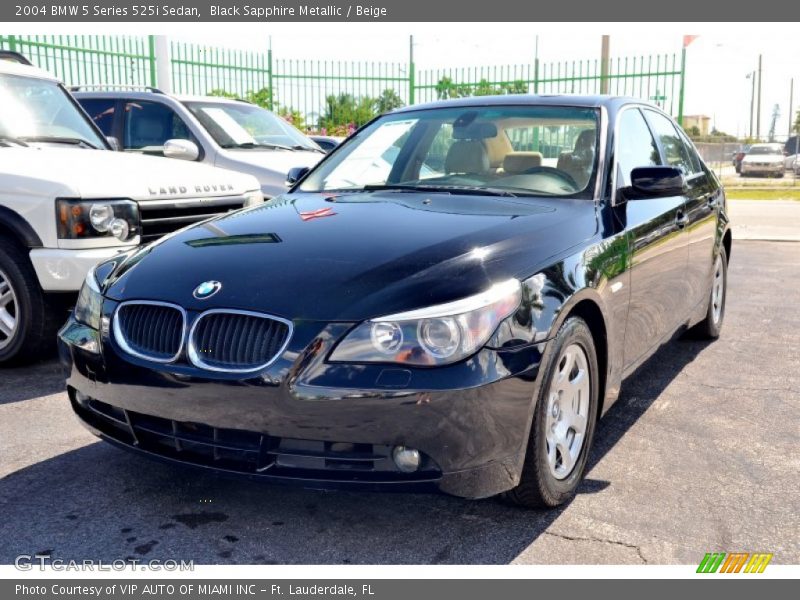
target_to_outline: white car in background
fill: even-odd
[[[140,153],[199,162],[251,174],[259,180],[262,192],[268,199],[287,192],[287,174],[293,167],[312,167],[326,154],[317,144],[281,117],[263,108],[244,101],[221,97],[171,95],[154,88],[139,89],[115,89],[82,91],[89,88],[73,88],[74,96],[105,135],[117,139],[122,150],[133,153]]]
[[[97,263],[183,227],[205,219],[263,201],[259,183],[253,176],[208,166],[116,152],[59,81],[49,73],[32,66],[23,55],[0,50],[0,365],[33,359],[55,345],[57,328],[63,324],[88,271]]]
[[[742,160],[740,171],[740,176],[752,176],[757,175],[783,177],[785,169],[784,144],[776,143],[753,144]]]

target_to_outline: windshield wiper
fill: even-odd
[[[21,139],[6,135],[0,135],[0,143],[4,143],[8,144],[10,143],[25,147],[29,146],[26,142]]]
[[[413,184],[370,184],[363,187],[363,191],[389,191],[393,190],[414,192],[415,191],[441,193],[457,193],[473,195],[485,195],[509,197],[517,197],[517,195],[503,188],[475,186],[439,185]]]
[[[299,144],[297,144],[292,146],[292,148],[298,150],[313,151],[318,152],[324,154],[326,154],[326,152],[320,148],[316,147],[307,146]]]
[[[221,147],[228,149],[233,148],[249,149],[254,148],[264,148],[294,151],[298,148],[281,144],[256,142],[247,142],[243,143],[225,144]]]
[[[99,149],[95,145],[82,138],[58,136],[20,136],[18,139],[28,142],[55,143],[59,144],[80,145],[84,145],[93,149]]]

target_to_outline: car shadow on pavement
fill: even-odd
[[[327,492],[261,484],[147,460],[96,441],[0,478],[0,564],[12,563],[17,555],[40,553],[64,560],[191,560],[198,564],[357,564],[505,564],[511,562],[548,528],[568,506],[552,511],[524,511],[494,499],[473,501],[432,494]],[[589,467],[599,463],[689,362],[707,345],[703,342],[674,340],[627,380],[619,400],[599,424]],[[580,487],[579,494],[601,494],[611,482],[594,480],[590,474]]]
[[[0,368],[0,405],[24,401],[29,399],[42,397],[63,392],[65,388],[65,373],[59,361],[53,359],[52,355],[42,356],[43,361],[34,364],[18,367],[6,367]]]

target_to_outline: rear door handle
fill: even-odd
[[[676,215],[676,221],[675,219],[676,224],[679,229],[683,229],[687,225],[688,221],[688,217],[683,210],[679,210]]]

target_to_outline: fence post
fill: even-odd
[[[14,35],[10,35],[8,36],[7,37],[9,46],[9,50],[13,51],[17,51],[16,42],[16,36]]]
[[[415,104],[415,87],[416,83],[414,57],[414,49],[413,34],[409,38],[409,61],[408,70],[409,92],[409,104],[411,105]]]
[[[149,58],[150,76],[150,85],[153,87],[158,87],[157,77],[157,73],[155,39],[155,35],[149,35],[148,38]]]
[[[678,115],[678,124],[683,128],[683,116],[684,94],[686,59],[686,46],[684,45],[681,56],[681,66],[680,79],[679,92]]]
[[[268,102],[268,107],[270,111],[274,110],[275,103],[274,102],[273,74],[273,61],[271,43],[271,37],[270,39],[267,56],[268,80],[269,93]]]

